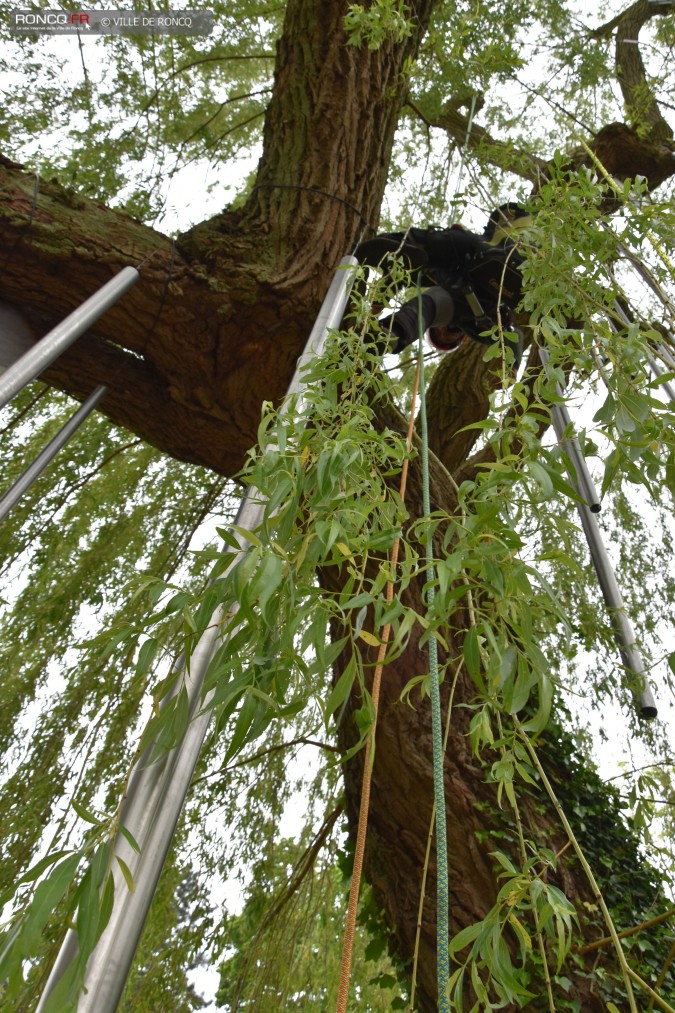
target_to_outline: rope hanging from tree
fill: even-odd
[[[432,632],[428,642],[429,670],[429,691],[432,719],[432,747],[436,828],[437,874],[437,976],[438,1008],[441,1013],[449,1013],[449,900],[444,773],[444,757],[439,682],[437,639]],[[418,348],[422,453],[423,517],[428,520],[431,514],[429,480],[429,453],[424,361],[424,334],[422,320],[422,300],[421,279],[418,274],[417,294],[418,298],[419,344]],[[427,584],[426,601],[429,612],[434,606],[434,572],[433,529],[429,524],[426,535],[426,578]]]
[[[378,712],[379,698],[382,672],[392,624],[387,623],[382,632],[371,693],[374,715],[373,724],[365,746],[364,766],[354,860],[344,935],[336,1013],[346,1013],[350,985],[353,948],[366,837]],[[406,456],[402,467],[399,493],[401,501],[405,502],[409,458],[412,446],[415,406],[422,368],[419,358],[415,380],[406,443]],[[398,560],[400,537],[396,537],[390,555],[390,576],[385,589],[385,599],[388,607],[393,600],[394,578]]]
[[[434,780],[434,809],[436,816],[437,862],[437,962],[438,1008],[441,1013],[449,1013],[449,902],[446,823],[443,769],[443,737],[441,721],[437,642],[433,634],[429,642],[430,690],[432,717]],[[371,692],[374,712],[373,725],[365,746],[364,767],[352,877],[344,936],[336,1013],[346,1013],[349,993],[353,948],[366,837],[372,775],[372,768],[382,670],[390,632],[390,623],[383,630]],[[412,397],[406,446],[407,454],[401,473],[400,498],[404,502],[417,396],[420,390],[422,439],[423,497],[423,516],[430,517],[429,468],[429,455],[424,375],[424,332],[420,305],[418,311],[419,333],[418,362]],[[465,141],[460,156],[460,164],[452,205],[456,202],[464,169],[476,105],[475,94],[471,101]],[[427,603],[429,611],[433,605],[433,538],[429,531],[426,547],[428,592]],[[393,579],[397,564],[400,539],[396,538],[390,556],[390,579],[386,586],[385,595],[388,606],[393,598]],[[420,274],[418,275],[418,304],[422,298]]]

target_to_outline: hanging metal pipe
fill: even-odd
[[[568,475],[592,513],[599,513],[601,509],[601,501],[587,466],[586,460],[576,437],[572,436],[565,437],[564,434],[572,425],[566,406],[562,404],[556,404],[551,407],[552,420],[559,443],[566,454],[573,467],[573,471],[568,468]]]
[[[637,687],[634,694],[639,714],[644,718],[655,718],[657,714],[656,704],[648,684],[646,668],[637,645],[634,631],[625,610],[624,602],[596,519],[583,504],[578,504],[578,510],[600,586],[607,606],[624,667],[636,681]]]
[[[0,408],[4,407],[20,390],[33,380],[65,350],[129,289],[136,283],[140,276],[135,268],[127,266],[83,303],[0,375]]]
[[[562,402],[551,406],[552,421],[559,443],[573,466],[574,472],[567,470],[571,481],[584,501],[593,513],[598,513],[601,509],[601,501],[590,473],[583,453],[574,432],[574,428],[566,404]],[[539,355],[547,375],[549,375],[549,355],[545,348],[539,345]],[[555,387],[557,396],[564,400],[564,392],[557,381]],[[572,435],[563,436],[566,430]]]
[[[87,964],[84,986],[77,1004],[77,1013],[114,1013],[122,994],[156,886],[180,816],[211,717],[208,707],[211,695],[202,701],[202,686],[208,666],[217,649],[222,646],[220,623],[227,617],[219,609],[214,615],[210,627],[201,637],[182,675],[189,699],[190,723],[180,744],[155,764],[146,766],[148,754],[139,761],[133,771],[121,815],[121,823],[131,834],[141,849],[138,855],[121,833],[114,842],[114,852],[126,862],[134,879],[135,892],[129,891],[114,861],[110,863],[115,877],[115,899],[110,920]],[[334,277],[288,389],[288,395],[302,392],[304,385],[301,371],[304,364],[322,353],[329,328],[339,328],[359,262],[352,256],[343,258]],[[37,1008],[38,1013],[43,1013],[51,995],[78,952],[77,933],[71,929],[65,940]],[[234,524],[247,530],[255,530],[261,523],[265,507],[255,489],[251,489],[241,504]],[[230,566],[234,566],[247,550],[247,542],[234,531],[241,547]]]
[[[99,386],[72,416],[13,484],[0,500],[0,522],[4,519],[32,484],[42,473],[51,462],[59,451],[69,440],[75,432],[97,406],[107,391],[106,386]]]
[[[624,601],[605,547],[601,532],[594,514],[600,510],[600,504],[584,456],[576,440],[564,440],[562,434],[571,423],[565,404],[556,404],[551,409],[552,419],[558,438],[563,444],[576,472],[576,476],[568,469],[569,480],[583,501],[576,504],[588,545],[591,557],[607,608],[624,666],[639,686],[634,693],[639,715],[644,718],[653,718],[657,716],[656,704],[648,684],[645,664],[637,647],[635,634],[625,610]],[[544,368],[548,371],[548,351],[540,346],[539,353]],[[558,383],[555,388],[560,397],[564,395]]]

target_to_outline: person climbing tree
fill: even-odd
[[[481,237],[457,224],[445,229],[411,227],[404,232],[384,233],[360,244],[356,252],[358,259],[366,265],[385,268],[387,258],[399,256],[413,274],[419,271],[420,284],[426,287],[421,299],[423,327],[435,348],[447,352],[455,350],[467,336],[478,343],[490,345],[495,339],[491,333],[496,325],[505,333],[505,344],[512,350],[516,369],[522,355],[523,335],[512,323],[512,313],[519,301],[522,289],[521,265],[523,260],[514,241],[514,229],[530,221],[529,213],[515,202],[501,206],[492,213]],[[389,337],[378,343],[378,350],[399,354],[418,338],[418,297],[417,293],[394,313],[380,321],[380,329]]]

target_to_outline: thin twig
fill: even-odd
[[[649,920],[618,933],[618,939],[626,938],[638,933],[644,929],[652,927],[661,923],[667,920],[675,915],[675,908],[672,908],[667,911]],[[608,936],[586,945],[578,950],[580,955],[585,955],[609,944],[613,941],[612,937]]]
[[[328,751],[339,752],[339,748],[334,745],[305,737],[299,737],[287,742],[280,743],[259,751],[251,756],[243,759],[211,773],[205,774],[198,778],[194,779],[193,784],[195,784],[229,773],[235,769],[254,763],[263,758],[279,751],[299,745],[310,745]]]
[[[540,776],[544,786],[573,847],[590,885],[594,896],[601,909],[610,933],[619,964],[621,969],[631,1013],[638,1013],[631,982],[631,971],[628,965],[610,913],[590,865],[574,834],[571,826],[553,789],[536,752],[528,736],[523,730],[518,718],[514,716],[514,722],[530,756]]]

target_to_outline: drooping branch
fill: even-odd
[[[406,104],[427,126],[444,130],[459,148],[468,143],[468,150],[478,155],[484,160],[504,171],[511,172],[537,185],[546,175],[547,161],[530,152],[524,151],[507,142],[492,137],[485,128],[474,122],[470,124],[469,116],[460,112],[457,101],[450,100],[438,116],[431,118],[426,117],[423,110],[408,97]]]

